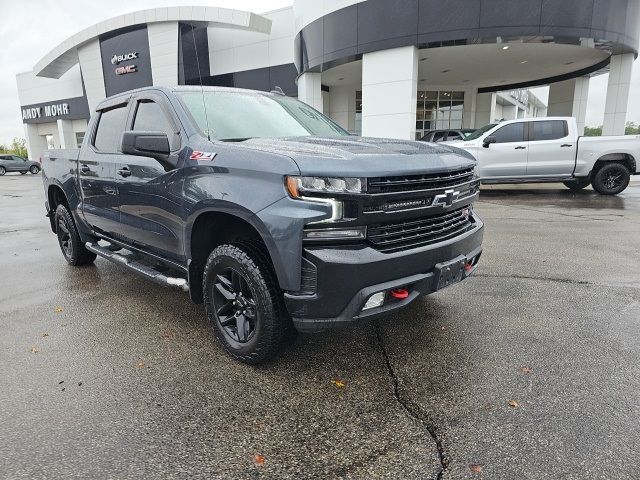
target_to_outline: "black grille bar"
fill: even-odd
[[[386,177],[377,177],[368,179],[368,193],[380,193],[401,192],[445,188],[454,186],[473,180],[473,168],[466,169],[443,173]]]
[[[464,232],[471,226],[470,213],[470,207],[466,206],[451,212],[416,220],[388,223],[369,226],[367,240],[374,248],[385,253],[389,253],[431,244],[452,238]]]

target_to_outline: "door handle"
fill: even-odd
[[[127,177],[131,176],[131,172],[129,168],[126,166],[125,166],[120,169],[119,169],[117,173],[121,176],[123,177]]]
[[[523,149],[527,149],[526,148],[525,146],[518,146],[514,148],[517,150]]]
[[[562,147],[560,148],[566,147],[570,147],[573,145],[569,144],[564,144],[560,146]]]
[[[80,172],[86,173],[90,172],[90,169],[88,165],[84,164],[82,164],[80,170],[82,171]]]

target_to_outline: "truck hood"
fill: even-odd
[[[244,148],[288,156],[297,164],[302,175],[371,176],[388,176],[451,171],[474,166],[476,162],[472,155],[461,149],[446,145],[404,140],[372,138],[354,136],[335,138],[311,137],[277,138],[279,139],[262,138],[250,139],[238,144]]]

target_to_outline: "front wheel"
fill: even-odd
[[[599,193],[605,195],[614,195],[620,193],[626,189],[630,181],[630,171],[623,163],[612,162],[604,165],[593,175],[592,184],[593,188]]]
[[[588,177],[586,178],[578,178],[570,181],[566,181],[562,183],[568,188],[573,191],[578,191],[583,189],[587,187],[590,183],[590,181]]]
[[[61,204],[57,206],[55,213],[55,222],[58,241],[65,260],[71,265],[75,266],[79,266],[91,263],[96,259],[96,254],[86,249],[80,238],[71,214],[66,206]]]
[[[209,256],[204,271],[203,282],[204,302],[209,325],[229,355],[235,359],[250,364],[257,364],[269,360],[279,352],[289,330],[290,320],[283,305],[282,295],[269,261],[261,250],[247,245],[221,245],[214,249]]]
[[[40,170],[38,166],[34,165],[30,167],[29,171],[33,174],[38,174]]]
[[[0,176],[1,176],[5,175],[6,171],[6,168],[2,166],[0,166]]]

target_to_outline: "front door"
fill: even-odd
[[[154,158],[121,154],[116,169],[116,177],[118,186],[121,230],[128,243],[174,261],[184,260],[183,220],[182,182],[179,171],[171,169]],[[166,132],[173,152],[179,150],[179,137],[177,133],[176,121],[161,104],[162,98],[154,95],[136,98],[135,111],[131,129],[137,131]]]
[[[128,113],[128,105],[124,104],[105,109],[99,113],[97,128],[93,140],[87,147],[82,149],[78,165],[82,199],[81,210],[87,223],[97,232],[117,239],[119,227],[119,215],[117,191],[115,180],[115,168],[119,153],[121,137],[124,130]]]
[[[526,122],[519,122],[506,125],[493,132],[490,136],[495,137],[496,143],[489,144],[487,148],[482,147],[478,149],[477,153],[480,175],[483,179],[496,178],[514,178],[523,177],[526,175],[528,152],[528,141],[526,141]]]

